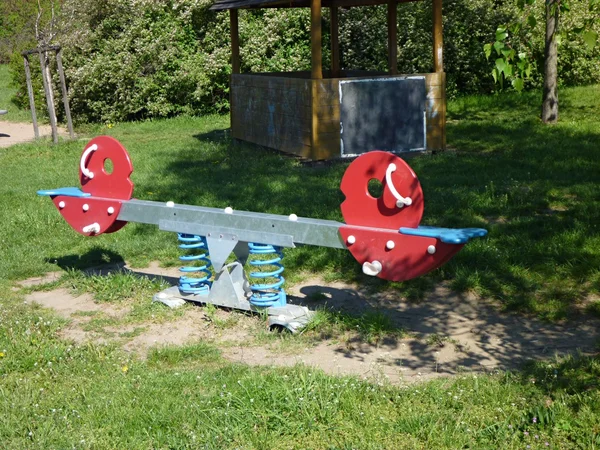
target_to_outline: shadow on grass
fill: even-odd
[[[63,270],[67,272],[77,271],[86,276],[106,276],[116,273],[130,274],[154,281],[163,282],[170,285],[177,285],[180,278],[164,274],[154,274],[144,270],[138,270],[128,267],[124,259],[118,254],[104,248],[95,247],[82,254],[72,254],[54,258],[47,258],[46,262],[56,264]]]
[[[533,113],[508,120],[505,116],[497,120],[494,109],[449,126],[449,141],[458,152],[410,159],[410,163],[420,178],[426,200],[423,224],[453,227],[484,227],[490,231],[488,238],[470,244],[447,265],[426,277],[432,282],[413,281],[401,284],[366,279],[348,252],[323,248],[301,247],[286,252],[286,263],[290,271],[326,272],[332,278],[376,284],[381,290],[392,286],[403,295],[420,298],[436,282],[443,279],[452,280],[453,288],[460,291],[474,291],[481,295],[498,299],[508,309],[527,311],[552,320],[566,317],[579,311],[578,305],[599,289],[600,243],[597,238],[600,219],[599,172],[596,161],[600,158],[600,133],[567,124],[546,128],[537,122]],[[165,177],[159,183],[141,184],[141,189],[154,191],[156,198],[171,199],[179,203],[221,207],[230,206],[234,209],[337,220],[343,220],[338,208],[344,197],[338,187],[347,163],[315,168],[307,166],[278,152],[231,140],[224,129],[196,135],[199,144],[163,156]]]
[[[390,322],[376,346],[366,343],[361,329],[358,335],[336,350],[341,357],[354,360],[365,360],[367,354],[394,354],[394,359],[389,363],[403,370],[453,374],[463,370],[519,369],[527,362],[547,360],[555,356],[576,355],[582,352],[586,355],[598,354],[600,340],[599,321],[595,320],[576,323],[551,324],[532,318],[527,318],[517,315],[501,314],[494,308],[470,296],[453,292],[444,282],[427,294],[425,301],[417,303],[402,302],[388,292],[378,293],[359,286],[355,290],[347,287],[311,285],[302,286],[298,295],[288,295],[289,302],[315,309],[327,308],[335,315],[367,318],[359,325],[365,329],[380,327],[381,315]],[[396,337],[388,332],[395,329],[412,333],[417,339],[404,339],[402,332]],[[542,366],[529,363],[529,368]],[[323,339],[334,337],[324,333]]]
[[[102,268],[113,267],[123,267],[125,262],[121,255],[105,248],[99,247],[94,247],[83,254],[75,254],[65,255],[58,257],[51,257],[45,258],[45,262],[58,265],[63,271],[70,271],[74,270],[86,272],[92,270],[96,267]]]
[[[393,318],[398,327],[425,334],[447,336],[476,336],[477,348],[464,353],[456,365],[471,368],[497,364],[506,368],[532,356],[549,357],[556,351],[574,351],[578,346],[592,352],[599,332],[589,323],[566,326],[501,315],[460,293],[471,292],[500,301],[505,309],[527,312],[552,321],[580,312],[580,305],[600,289],[600,242],[598,238],[600,219],[599,173],[598,169],[600,133],[588,127],[565,123],[547,128],[537,121],[537,108],[513,98],[507,113],[507,102],[471,114],[468,106],[459,116],[450,114],[449,139],[456,152],[410,159],[410,164],[419,175],[426,199],[423,224],[453,227],[487,227],[489,236],[470,244],[445,266],[424,277],[401,284],[366,277],[347,251],[304,246],[286,251],[286,270],[325,274],[326,278],[355,282],[369,290],[359,295],[333,291],[332,296],[345,298],[335,306],[342,309],[354,304],[354,315],[383,312]],[[196,135],[199,144],[162,156],[164,179],[142,181],[141,190],[152,190],[157,197],[182,203],[302,216],[342,221],[339,206],[344,199],[338,187],[347,163],[314,168],[272,150],[231,140],[224,129]],[[410,351],[415,360],[398,362],[417,369],[436,365],[436,349],[426,342],[415,340]],[[393,298],[387,304],[373,306],[368,300],[382,293]],[[449,319],[465,308],[462,322]],[[442,279],[452,289],[438,290]],[[406,303],[406,298],[426,302]]]

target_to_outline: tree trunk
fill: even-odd
[[[543,123],[556,123],[558,119],[558,102],[557,79],[557,54],[558,50],[557,39],[559,20],[560,0],[546,0],[546,30],[545,47],[544,70],[544,82],[542,112],[542,119]]]

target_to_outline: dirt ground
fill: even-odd
[[[0,121],[0,147],[8,147],[15,144],[34,140],[35,137],[32,123],[23,123]],[[39,125],[39,129],[40,137],[51,137],[51,129],[50,125]],[[58,129],[59,135],[68,135],[68,131],[60,127]]]
[[[379,311],[391,318],[394,323],[410,332],[411,337],[402,339],[390,338],[376,344],[366,342],[358,336],[328,336],[310,345],[284,349],[255,339],[256,318],[222,310],[217,311],[218,319],[225,322],[235,314],[235,325],[228,327],[215,327],[202,307],[188,308],[182,318],[165,324],[146,323],[141,333],[139,324],[119,329],[119,341],[125,350],[142,357],[151,347],[168,344],[177,345],[202,340],[211,341],[221,348],[223,356],[231,361],[254,365],[290,366],[299,363],[317,367],[333,375],[351,374],[378,382],[405,383],[468,372],[488,372],[498,369],[510,369],[527,360],[544,358],[578,352],[589,354],[597,353],[600,334],[600,320],[588,319],[566,324],[550,324],[522,316],[501,314],[494,308],[470,296],[453,293],[444,285],[439,285],[420,303],[409,303],[390,294],[371,294],[359,287],[341,283],[326,283],[317,277],[289,288],[288,302],[308,306],[312,309],[325,305],[330,308],[355,314]],[[79,342],[102,342],[109,338],[82,329],[90,317],[85,312],[101,311],[109,316],[117,317],[128,312],[106,303],[96,303],[90,295],[74,297],[65,288],[48,292],[34,292],[26,299],[56,310],[58,314],[72,321],[63,333],[64,337]],[[153,263],[149,268],[131,270],[142,275],[159,276],[172,283],[178,275],[176,269],[164,269]],[[24,286],[51,281],[61,275],[57,273],[23,282]],[[133,336],[123,338],[130,331]]]

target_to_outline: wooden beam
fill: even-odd
[[[232,70],[233,74],[240,74],[240,64],[239,41],[238,11],[237,9],[230,9],[230,20],[231,40],[232,58],[231,56]]]
[[[44,52],[52,51],[56,51],[60,50],[61,47],[57,45],[52,45],[48,46],[44,46],[29,50],[28,50],[21,52],[21,56],[26,56],[37,53]]]
[[[433,0],[433,41],[434,63],[434,68],[435,72],[443,72],[443,42],[442,19],[442,0]]]
[[[275,0],[271,1],[249,0],[233,0],[229,1],[217,1],[209,10],[251,9],[284,8],[292,8],[309,7],[311,0]],[[334,6],[343,7],[366,6],[387,4],[389,0],[322,0],[321,7],[330,7]],[[423,0],[397,0],[397,3],[405,3],[419,1]]]
[[[52,133],[53,142],[58,144],[57,119],[54,104],[54,98],[52,88],[52,80],[50,74],[48,55],[47,52],[40,51],[39,54],[42,76],[46,99]]]
[[[331,20],[330,25],[331,47],[331,76],[334,78],[339,78],[340,74],[339,33],[339,28],[338,7],[331,7],[330,10]]]
[[[388,65],[390,75],[395,75],[398,73],[397,66],[397,5],[396,0],[389,0],[387,6],[387,15],[388,37]]]
[[[322,20],[321,11],[321,0],[311,0],[311,79],[323,79],[322,70],[322,35],[321,18]]]
[[[59,75],[61,86],[63,102],[65,113],[67,120],[68,129],[71,139],[74,139],[74,134],[72,120],[71,116],[70,109],[66,84],[62,62],[61,52],[60,48],[56,50],[56,56],[57,68]]]
[[[39,139],[39,132],[36,113],[34,96],[33,91],[31,77],[29,61],[27,54],[23,55],[24,59],[25,73],[31,112],[34,130],[35,139]]]

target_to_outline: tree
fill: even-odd
[[[484,51],[488,60],[494,49],[498,55],[492,72],[495,82],[504,88],[504,80],[508,80],[517,91],[521,91],[524,87],[526,80],[530,78],[534,62],[531,45],[524,36],[535,32],[537,21],[535,13],[535,8],[540,2],[544,1],[545,25],[544,54],[544,79],[541,118],[544,123],[555,123],[558,119],[558,51],[559,41],[565,36],[569,39],[581,38],[589,49],[593,49],[598,39],[598,33],[593,29],[597,18],[600,14],[600,0],[588,0],[589,15],[584,19],[583,23],[564,33],[560,30],[561,16],[570,11],[570,0],[518,0],[517,5],[521,13],[520,17],[512,23],[497,28],[495,43],[484,45]]]

